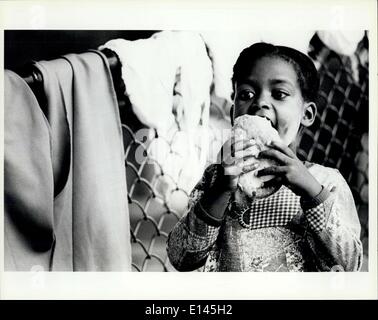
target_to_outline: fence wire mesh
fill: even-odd
[[[310,44],[310,55],[319,67],[320,87],[317,118],[314,124],[305,130],[299,145],[298,155],[307,160],[338,169],[348,183],[353,194],[362,227],[361,238],[364,247],[365,259],[364,268],[367,268],[368,236],[368,216],[369,176],[368,172],[369,124],[369,81],[368,42],[367,33],[359,44],[353,57],[339,55],[325,46],[315,34]]]
[[[298,157],[338,169],[350,185],[356,204],[362,227],[361,239],[366,253],[368,248],[368,91],[368,43],[367,36],[361,41],[353,59],[346,56],[341,56],[327,48],[316,35],[311,40],[309,53],[318,67],[320,78],[320,97],[318,103],[318,112],[315,123],[304,131],[298,147]],[[133,113],[129,100],[124,96],[125,101],[120,103],[125,152],[125,161],[127,176],[129,210],[131,221],[133,271],[176,271],[169,262],[166,252],[166,240],[171,229],[187,210],[188,204],[188,192],[177,183],[177,178],[168,178],[161,165],[152,154],[151,146],[156,139],[163,141],[170,155],[175,153],[174,145],[181,129],[178,122],[169,130],[171,133],[168,139],[160,137],[155,129],[145,127]],[[228,112],[230,106],[227,101],[212,95],[211,99],[208,135],[210,140],[208,144],[218,146],[222,139],[218,134],[221,129],[231,127]],[[160,191],[162,181],[171,181],[168,191]],[[142,162],[136,160],[136,153],[142,151],[145,157]],[[208,157],[207,164],[215,160]],[[144,133],[138,134],[141,129]]]

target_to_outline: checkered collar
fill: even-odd
[[[229,207],[232,211],[232,215],[237,218],[240,224],[244,227],[250,229],[254,229],[270,227],[286,226],[301,210],[300,203],[300,197],[298,196],[285,186],[282,186],[277,192],[266,198],[254,201],[253,203],[249,205],[243,210],[234,206]]]

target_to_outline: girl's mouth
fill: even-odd
[[[269,117],[265,116],[260,116],[263,118],[267,119],[270,123],[273,128],[277,130],[276,126],[275,125],[271,119]]]
[[[257,114],[259,113],[251,114],[252,113],[248,114],[252,116],[257,116],[263,118],[264,118],[269,121],[269,122],[274,129],[277,130],[278,130],[277,127],[277,123],[275,123],[267,116],[263,114]]]

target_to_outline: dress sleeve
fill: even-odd
[[[319,265],[322,271],[359,271],[362,264],[362,244],[360,240],[360,234],[361,228],[353,197],[349,187],[344,179],[336,169],[329,172],[328,178],[321,195],[321,201],[312,206],[306,206],[302,201],[301,203],[308,226],[308,231],[306,239],[317,260],[317,265]]]
[[[212,248],[218,236],[221,223],[221,220],[213,218],[203,209],[200,202],[206,192],[212,188],[217,178],[219,169],[217,165],[210,165],[205,171],[203,176],[190,194],[189,203],[189,208],[187,212],[172,229],[168,237],[167,244],[167,251],[170,261],[175,268],[180,271],[192,271],[204,265],[206,261],[209,252]]]

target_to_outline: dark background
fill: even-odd
[[[130,40],[141,39],[150,37],[155,31],[145,30],[147,31],[139,31],[89,30],[5,30],[4,35],[4,63],[5,69],[10,69],[17,72],[23,68],[28,63],[32,60],[45,60],[54,59],[62,55],[70,53],[81,53],[91,49],[96,49],[110,40],[118,38],[122,38]]]

